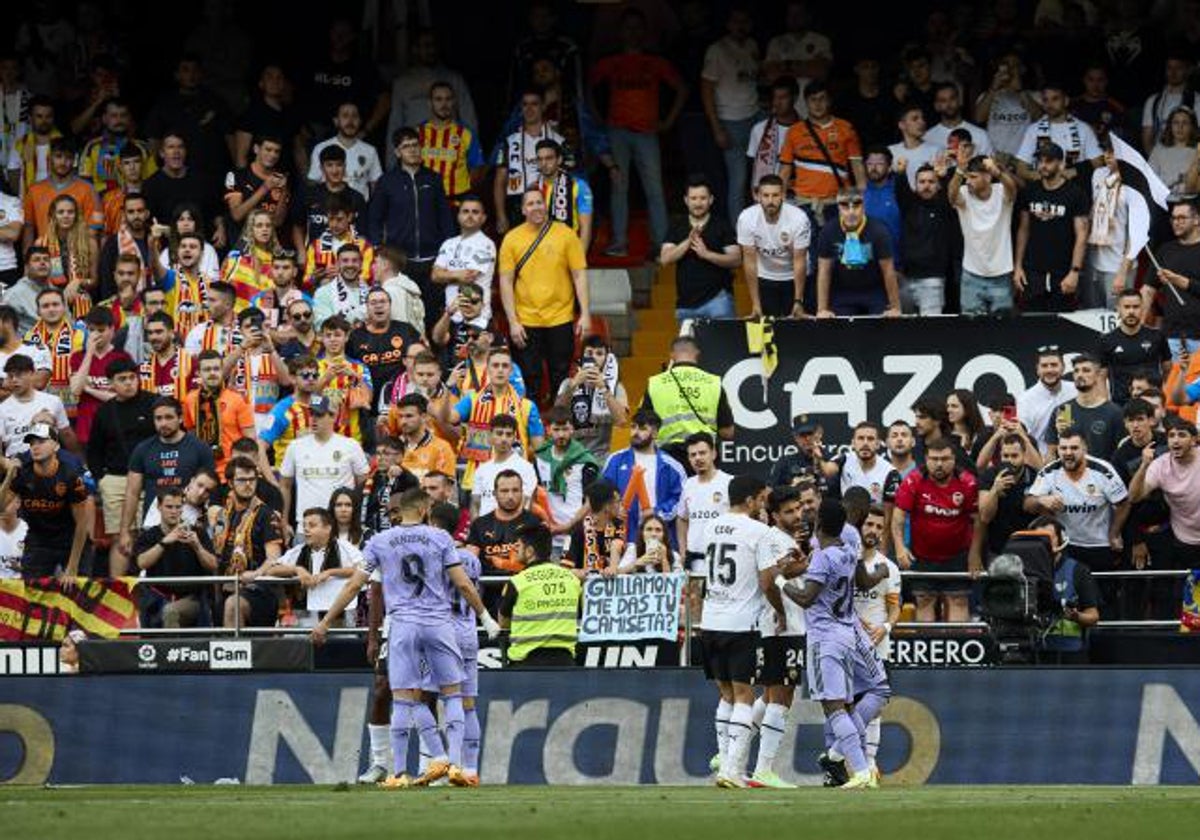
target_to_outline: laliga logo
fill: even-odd
[[[149,663],[155,661],[157,655],[156,650],[153,645],[148,644],[144,644],[139,647],[137,652],[139,660],[145,663]]]

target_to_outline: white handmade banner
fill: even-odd
[[[674,641],[677,637],[681,594],[686,575],[679,573],[667,574],[645,573],[621,575],[611,578],[591,576],[584,582],[583,605],[579,636],[580,642],[633,640],[657,638]]]

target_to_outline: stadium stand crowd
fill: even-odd
[[[1178,579],[1097,584],[1086,570],[1200,568],[1200,462],[1195,454],[1200,349],[1200,5],[1195,0],[916,4],[902,37],[874,44],[820,4],[798,2],[720,9],[706,2],[528,3],[510,13],[511,38],[470,57],[455,40],[447,6],[369,2],[361,18],[333,20],[310,50],[286,50],[229,0],[193,8],[168,73],[133,42],[126,4],[39,2],[17,9],[0,60],[1,151],[6,191],[0,198],[0,423],[5,471],[0,490],[0,577],[242,576],[237,596],[199,584],[138,587],[143,627],[311,623],[351,571],[358,546],[389,524],[389,501],[413,486],[461,508],[455,535],[495,577],[521,571],[516,532],[533,521],[548,523],[563,562],[583,575],[703,569],[703,523],[727,509],[729,480],[716,455],[737,430],[718,376],[702,369],[704,348],[687,336],[674,340],[665,372],[632,383],[595,303],[603,271],[655,262],[675,293],[665,330],[694,318],[988,315],[1113,310],[1118,326],[1068,364],[1057,346],[1037,351],[1037,383],[1023,394],[928,394],[913,404],[913,423],[859,423],[850,440],[827,440],[817,419],[802,415],[778,436],[794,440],[796,453],[768,466],[771,482],[838,498],[859,487],[887,512],[879,549],[906,570],[977,572],[1038,517],[1052,517],[1066,533],[1080,615],[1098,604],[1105,618],[1178,618]],[[973,611],[968,578],[911,584],[918,621],[966,620]],[[1170,213],[1155,213],[1152,174],[1170,191]],[[294,591],[255,582],[268,575],[299,578]]]

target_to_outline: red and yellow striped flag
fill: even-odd
[[[0,641],[48,640],[59,641],[73,628],[78,627],[91,637],[116,638],[120,630],[137,626],[137,609],[132,590],[136,578],[106,579],[81,579],[76,588],[66,592],[55,579],[45,578],[36,580],[0,579]]]

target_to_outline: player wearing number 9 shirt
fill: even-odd
[[[486,611],[462,564],[452,538],[443,530],[426,525],[432,499],[421,489],[410,489],[400,496],[401,523],[373,537],[364,548],[364,565],[354,573],[312,635],[314,643],[322,643],[328,629],[377,568],[382,572],[384,600],[390,625],[388,676],[394,699],[391,729],[396,774],[381,784],[386,787],[406,787],[412,784],[426,784],[448,775],[452,784],[464,786],[470,782],[461,768],[465,721],[461,688],[465,674],[452,611],[451,591],[456,589],[481,619],[491,638],[498,632],[498,626]],[[420,702],[421,660],[427,661],[442,696],[447,743],[443,745],[432,712]],[[423,744],[434,758],[425,773],[412,783],[406,771],[410,726],[417,726]]]
[[[759,639],[756,627],[767,600],[782,611],[779,592],[774,583],[774,572],[767,573],[767,586],[761,586],[759,569],[774,565],[776,558],[769,556],[772,548],[765,538],[770,528],[757,519],[768,495],[764,482],[751,476],[737,476],[729,484],[730,511],[709,523],[706,532],[706,587],[701,624],[706,677],[717,682],[720,698],[715,717],[719,754],[718,787],[745,787],[744,773],[751,740],[753,685]]]

